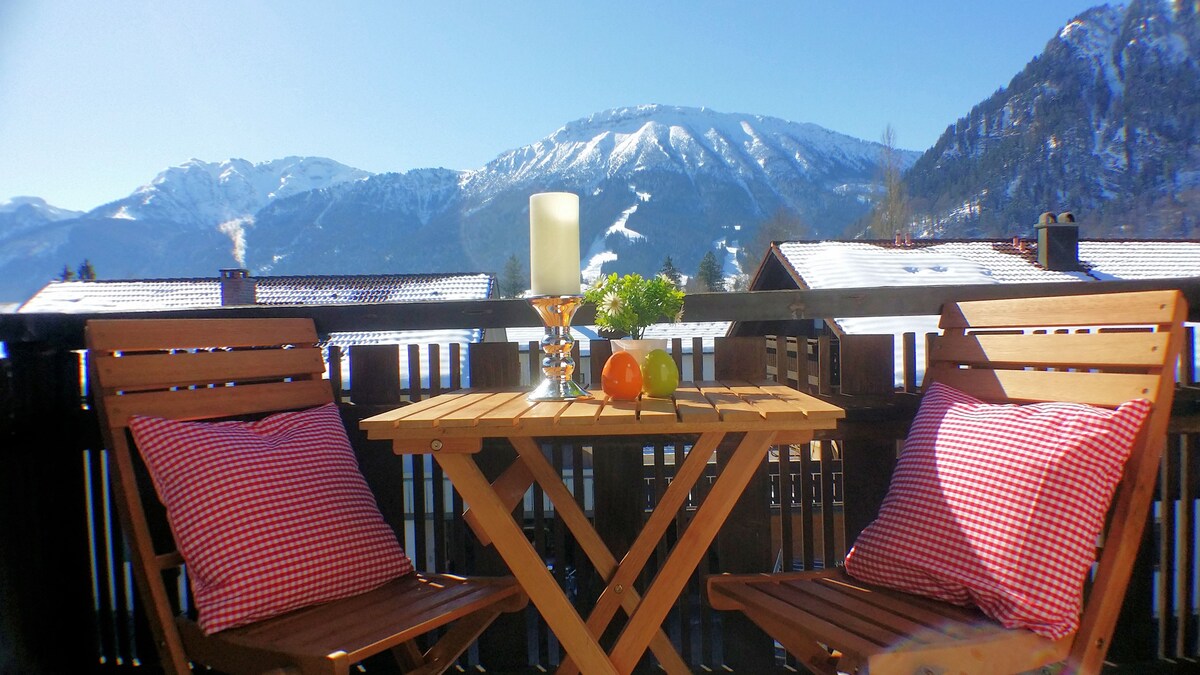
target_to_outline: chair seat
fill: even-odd
[[[1069,616],[1045,614],[1064,621],[1046,635],[1069,634],[1055,641],[1024,629],[1007,629],[976,611],[859,583],[840,569],[809,573],[709,578],[708,589],[713,608],[741,611],[801,661],[821,673],[1021,673],[1064,660],[1065,673],[1100,674],[1151,508],[1174,395],[1177,363],[1185,338],[1186,302],[1179,291],[1135,291],[1060,297],[1005,298],[945,303],[939,323],[942,333],[929,346],[924,390],[928,394],[940,383],[984,404],[1076,403],[1116,411],[1139,398],[1150,404],[1149,416],[1129,442],[1121,480],[1115,484],[1105,530],[1086,533],[1079,542],[1104,542],[1098,550],[1089,543],[1060,558],[1091,574],[1087,592],[1077,598],[1082,606],[1077,628]],[[1071,594],[1078,582],[1052,573],[1053,557],[995,557],[994,566],[1019,566],[1025,577],[1006,592],[1029,594]],[[1036,450],[1037,443],[1000,427],[950,426],[946,436],[973,437],[972,457],[1017,453],[1012,444]],[[936,528],[927,537],[894,534],[951,570],[968,563],[939,541]],[[907,472],[922,471],[939,449],[928,440],[939,435],[941,424],[927,424],[907,440],[900,461],[910,449],[924,454]],[[960,504],[963,516],[1000,530],[1026,514]],[[1080,452],[1083,446],[1064,438],[1063,445],[1040,449],[1044,454]],[[986,471],[978,471],[962,490],[992,485]],[[921,522],[926,503],[908,505],[907,522]],[[962,475],[952,462],[938,463],[931,475]],[[997,550],[1016,551],[1026,543],[996,537]],[[920,493],[923,500],[940,499],[941,485],[926,485]],[[884,557],[881,566],[905,565],[907,553]],[[1051,534],[1027,544],[1064,548]],[[1002,501],[999,488],[992,488],[978,503]],[[922,575],[938,575],[938,562],[919,566]],[[1061,512],[1047,508],[1034,516],[1048,520]],[[915,482],[901,474],[902,492]],[[969,545],[993,546],[986,536]],[[1093,507],[1107,499],[1093,492]],[[1063,521],[1084,528],[1080,517]],[[983,441],[1006,439],[985,449]],[[1084,500],[1077,490],[1063,493]],[[899,532],[907,525],[888,524]],[[1037,481],[1030,473],[1019,480]],[[990,612],[1004,620],[1005,612]]]
[[[861,583],[839,569],[781,574],[727,575],[709,577],[708,592],[712,606],[719,610],[740,610],[818,673],[853,672],[865,666],[868,673],[919,672],[930,662],[942,663],[946,653],[961,653],[960,671],[975,674],[1021,672],[1066,659],[1070,648],[1071,636],[1055,642],[1022,629],[1008,630],[976,610]],[[838,652],[830,652],[815,645],[837,645]]]
[[[267,620],[205,636],[191,619],[180,616],[177,622],[189,655],[218,669],[236,664],[242,668],[250,659],[264,670],[307,661],[338,660],[352,663],[400,645],[431,630],[489,609],[494,613],[517,610],[527,602],[524,594],[512,578],[464,578],[448,575],[426,575],[414,573],[393,580],[371,591],[351,597],[296,610]],[[277,660],[258,656],[263,652],[288,656]]]

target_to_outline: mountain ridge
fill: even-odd
[[[606,271],[655,272],[668,254],[680,265],[696,265],[705,252],[748,232],[777,211],[792,212],[833,234],[864,214],[878,191],[880,145],[809,125],[766,117],[673,106],[650,105],[613,109],[571,122],[534,143],[508,151],[479,169],[462,171],[436,168],[372,174],[323,158],[291,157],[256,165],[237,158],[216,163],[193,160],[166,170],[134,193],[73,218],[38,228],[39,237],[17,236],[0,240],[0,297],[31,294],[63,268],[87,257],[102,278],[124,278],[213,275],[219,267],[244,266],[256,274],[476,271],[499,272],[510,254],[524,261],[528,254],[528,194],[539,191],[568,190],[581,194],[581,244]],[[122,242],[118,250],[104,243],[108,238]],[[143,235],[156,240],[139,244],[134,240]],[[911,151],[903,156],[909,164],[918,156]]]
[[[1103,5],[1081,12],[1048,41],[1045,49],[1003,87],[953,124],[917,161],[905,179],[915,212],[926,216],[915,228],[921,236],[1007,236],[1030,233],[1037,212],[1070,210],[1083,216],[1083,236],[1195,237],[1200,234],[1200,118],[1200,4],[1192,0],[1135,0],[1124,6]]]

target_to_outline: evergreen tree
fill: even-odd
[[[63,270],[60,273],[57,279],[61,281],[72,281],[75,277],[75,272],[69,268],[70,267],[64,264]]]
[[[96,280],[96,275],[95,270],[89,259],[85,259],[80,265],[78,269],[77,275],[80,280]]]
[[[664,261],[659,271],[659,273],[666,277],[677,287],[681,287],[682,277],[681,272],[677,269],[673,263],[671,256],[667,256]]]
[[[508,298],[516,298],[522,296],[527,287],[526,280],[522,264],[516,255],[512,254],[507,260],[503,274],[500,280],[500,291],[501,297]]]
[[[697,277],[703,287],[708,291],[724,291],[725,287],[721,267],[713,251],[709,250],[700,261],[698,270]]]

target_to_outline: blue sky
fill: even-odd
[[[165,1],[5,0],[0,3],[0,202],[17,195],[41,196],[56,206],[82,210],[125,196],[167,167],[195,158],[215,162],[237,156],[257,163],[292,155],[319,155],[374,173],[428,167],[477,169],[506,150],[535,142],[568,122],[610,108],[652,103],[694,106],[812,123],[874,141],[890,123],[899,146],[922,151],[973,105],[1010,81],[1072,17],[1098,2],[1083,0],[910,0],[903,2],[608,0],[601,2],[326,2],[258,0]]]

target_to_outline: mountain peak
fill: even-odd
[[[1065,25],[1055,37],[1066,46],[1084,54],[1090,54],[1098,52],[1111,52],[1119,28],[1124,14],[1123,8],[1115,8],[1109,5],[1101,5],[1084,11]]]
[[[857,139],[813,125],[757,115],[718,112],[710,109],[655,104],[609,109],[569,123],[539,141],[503,154],[480,171],[472,173],[468,180],[476,185],[490,185],[503,190],[514,179],[520,183],[547,186],[584,176],[590,181],[578,188],[588,193],[602,182],[652,169],[685,175],[694,183],[716,173],[733,172],[743,183],[787,181],[797,173],[805,176],[804,180],[831,189],[843,185],[847,175],[860,176],[877,165],[882,151],[880,144]],[[898,151],[903,168],[915,161],[917,153]]]
[[[0,213],[22,213],[42,221],[51,222],[77,217],[83,213],[54,206],[46,202],[43,198],[32,196],[16,196],[0,202]]]
[[[374,174],[344,165],[328,158],[290,156],[256,164],[242,158],[233,158],[217,163],[194,158],[160,172],[151,182],[138,188],[129,197],[103,206],[90,212],[95,216],[135,220],[156,219],[202,226],[210,226],[253,215],[272,201],[350,181],[362,180]]]
[[[705,107],[692,107],[655,104],[647,104],[606,110],[566,124],[546,139],[556,142],[586,139],[592,137],[597,129],[623,134],[635,133],[648,127],[660,131],[685,130],[695,135],[705,135],[711,132],[719,133],[733,139],[742,139],[754,136],[755,130],[776,134],[784,133],[811,142],[840,142],[851,145],[873,146],[871,152],[877,154],[877,144],[829,130],[812,123],[794,122],[772,117],[743,113],[724,113]]]

